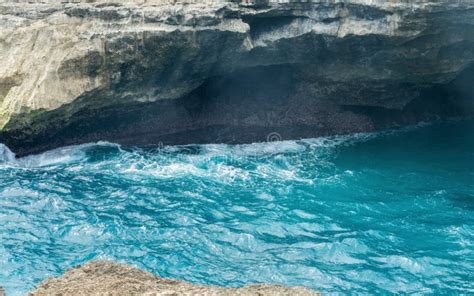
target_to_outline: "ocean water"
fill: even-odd
[[[24,294],[46,277],[60,275],[69,267],[95,259],[109,259],[134,265],[162,276],[203,284],[211,284],[235,287],[253,283],[274,283],[305,286],[328,293],[432,293],[437,294],[474,293],[474,122],[465,121],[431,125],[381,133],[243,145],[212,145],[161,147],[152,150],[126,149],[112,143],[98,143],[64,148],[17,160],[4,145],[0,147],[0,282],[10,296]]]

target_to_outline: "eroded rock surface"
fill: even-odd
[[[61,1],[45,0],[3,0],[0,6],[0,140],[20,156],[64,145],[103,140],[132,145],[224,142],[231,143],[265,141],[267,133],[276,132],[286,139],[365,131],[443,118],[472,116],[474,110],[472,81],[474,77],[474,2],[470,0],[412,0],[280,1],[272,0],[214,1],[118,0],[112,1],[90,0]]]
[[[39,285],[36,290],[29,293],[30,296],[62,295],[65,296],[72,295],[76,296],[85,295],[162,295],[234,295],[251,296],[256,295],[281,296],[285,295],[314,296],[321,294],[311,290],[300,287],[291,288],[282,286],[270,285],[254,285],[241,288],[226,288],[214,286],[200,286],[180,281],[164,279],[130,266],[104,261],[93,261],[73,269],[67,270],[64,275],[58,278],[51,278],[46,280]]]

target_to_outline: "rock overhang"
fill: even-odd
[[[459,77],[471,76],[474,58],[474,4],[469,1],[292,1],[65,1],[20,1],[0,3],[0,55],[3,65],[0,69],[0,139],[21,155],[59,146],[97,140],[117,141],[129,144],[153,143],[161,139],[170,139],[168,143],[181,143],[183,137],[195,142],[239,142],[264,140],[265,133],[272,130],[285,130],[288,138],[307,137],[382,128],[436,118],[470,115],[472,90],[460,85]],[[262,131],[252,136],[243,135],[252,129]],[[259,109],[249,112],[245,105]]]

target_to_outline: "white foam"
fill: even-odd
[[[117,144],[102,141],[95,143],[90,143],[72,146],[67,146],[47,151],[43,153],[35,155],[30,155],[22,158],[16,159],[14,154],[4,145],[0,143],[0,164],[2,161],[2,150],[5,155],[5,158],[10,160],[8,162],[20,167],[30,168],[50,166],[63,164],[67,164],[80,161],[86,159],[86,149],[95,146],[111,146],[120,148],[121,147]]]
[[[232,148],[232,153],[233,152],[239,155],[246,155],[250,156],[253,155],[270,154],[293,153],[303,152],[307,149],[305,146],[300,144],[296,141],[277,141],[279,142],[274,142],[258,143],[237,145]]]
[[[0,143],[0,164],[3,163],[11,163],[15,162],[15,154],[5,145]]]
[[[281,141],[234,145],[216,144],[199,145],[199,150],[186,154],[187,160],[176,159],[176,163],[164,167],[159,158],[152,157],[146,165],[153,169],[156,176],[161,177],[170,177],[175,174],[181,175],[189,173],[200,175],[205,174],[198,163],[208,163],[214,157],[225,157],[228,161],[239,160],[243,157],[268,156],[279,154],[294,154],[303,153],[309,150],[318,152],[310,155],[323,158],[327,153],[331,153],[332,149],[339,146],[345,146],[367,141],[377,137],[411,130],[427,125],[421,124],[415,126],[394,130],[379,132],[315,138],[291,141]],[[85,160],[87,156],[87,148],[97,146],[113,146],[118,148],[122,153],[121,157],[125,162],[136,161],[136,152],[122,151],[120,145],[106,142],[93,143],[64,147],[48,151],[41,154],[28,156],[17,160],[12,150],[0,143],[0,162],[27,168],[50,166],[73,163]],[[222,166],[217,168],[214,177],[219,177],[219,173],[233,180],[233,175],[241,175],[243,171],[230,167]],[[163,151],[167,153],[180,153],[188,147],[194,147],[191,145],[186,146],[166,146]],[[280,176],[292,179],[297,178],[292,173],[290,169],[280,171]],[[140,166],[128,165],[128,172],[134,172],[141,170]],[[327,148],[329,149],[317,150],[320,148]],[[137,153],[143,156],[141,152]]]
[[[70,163],[84,158],[86,153],[78,147],[66,147],[49,151],[42,154],[32,156],[28,156],[17,161],[23,166],[28,167],[39,167]]]
[[[269,201],[273,201],[274,199],[275,198],[271,195],[267,193],[263,192],[261,193],[259,193],[255,196],[259,199]]]

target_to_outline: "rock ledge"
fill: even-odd
[[[319,295],[321,294],[302,287],[291,288],[277,285],[252,285],[241,288],[226,288],[214,286],[204,286],[194,285],[186,282],[161,278],[152,274],[130,266],[106,261],[91,261],[83,266],[79,266],[68,270],[60,278],[50,278],[40,283],[36,290],[29,293],[30,296],[54,295],[73,295],[77,296],[84,295],[198,295],[314,295]]]
[[[169,145],[213,143],[248,143],[265,141],[270,133],[278,133],[284,140],[373,131],[440,119],[474,117],[474,92],[472,85],[474,74],[474,1],[460,0],[323,0],[145,0],[5,0],[0,2],[0,140],[20,157],[63,146],[100,141],[107,141],[129,146]]]

